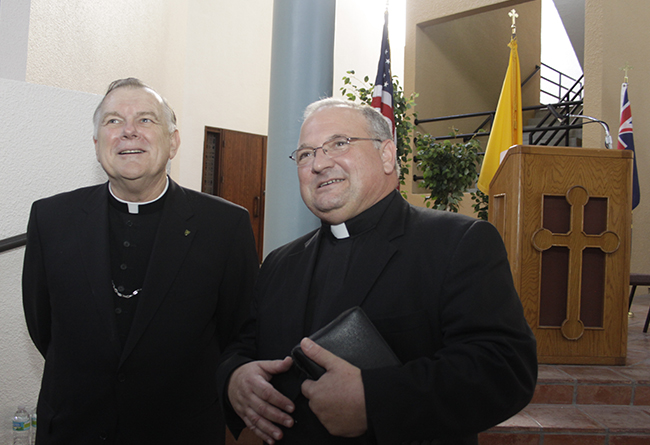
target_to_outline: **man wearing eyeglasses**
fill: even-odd
[[[290,157],[296,162],[301,194],[306,206],[323,221],[320,228],[272,252],[262,265],[252,312],[237,343],[226,351],[217,376],[229,426],[237,435],[246,425],[267,443],[308,444],[399,444],[404,443],[477,444],[477,434],[514,415],[531,400],[537,377],[536,344],[515,291],[504,246],[496,229],[488,223],[464,216],[410,206],[397,191],[396,147],[385,119],[372,108],[327,98],[307,107],[298,147]],[[361,306],[403,365],[361,370],[305,338],[353,306]],[[286,356],[298,341],[308,357],[327,370],[317,381],[303,378]]]

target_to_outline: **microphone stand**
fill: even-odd
[[[613,148],[612,138],[610,132],[609,127],[607,123],[599,119],[590,116],[582,115],[567,114],[563,117],[568,117],[588,119],[590,122],[586,123],[596,122],[601,124],[605,132],[605,146],[608,150]],[[563,118],[559,114],[553,105],[547,103],[546,107],[557,120],[562,124]]]
[[[568,114],[567,117],[571,117],[588,119],[592,122],[596,122],[602,125],[605,132],[605,146],[608,150],[613,148],[612,139],[609,129],[609,127],[607,123],[603,121],[590,116],[582,115],[578,115]]]

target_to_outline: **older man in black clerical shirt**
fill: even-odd
[[[23,295],[26,320],[33,342],[46,360],[38,405],[38,445],[140,444],[224,444],[225,428],[216,385],[217,363],[221,352],[235,337],[247,313],[259,267],[248,212],[224,200],[180,187],[166,175],[166,166],[181,144],[173,110],[158,93],[135,78],[113,82],[94,114],[96,155],[109,181],[34,202],[29,222],[23,276]]]
[[[307,444],[357,443],[362,444],[477,444],[477,434],[514,415],[531,400],[537,377],[536,343],[515,290],[505,250],[497,230],[489,223],[464,216],[410,206],[397,191],[396,148],[386,121],[375,109],[326,98],[307,107],[297,150],[290,156],[296,164],[302,198],[309,209],[322,220],[321,227],[270,253],[262,265],[250,315],[238,340],[225,352],[217,375],[228,425],[236,434],[246,426],[268,443]],[[306,338],[345,311],[358,305],[363,309],[402,364],[362,370]],[[307,356],[326,370],[316,381],[303,377],[287,356],[298,342]]]

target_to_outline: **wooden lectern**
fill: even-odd
[[[521,299],[527,319],[538,341],[539,363],[625,365],[627,346],[628,287],[630,266],[632,155],[631,151],[566,147],[514,146],[507,153],[490,185],[489,196],[490,201],[489,220],[497,227],[506,245],[516,287]]]

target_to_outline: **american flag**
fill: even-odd
[[[388,33],[388,10],[384,15],[385,21],[383,31],[380,60],[378,66],[377,74],[373,91],[373,97],[371,102],[371,106],[379,110],[386,118],[390,123],[392,133],[395,138],[395,120],[393,108],[393,87],[390,63],[390,49]]]
[[[635,151],[633,133],[631,106],[628,97],[627,89],[628,85],[625,81],[621,89],[621,100],[620,123],[617,148],[621,150],[625,149]],[[632,209],[636,208],[640,201],[640,192],[637,169],[636,155],[635,153],[633,164],[633,184]]]

